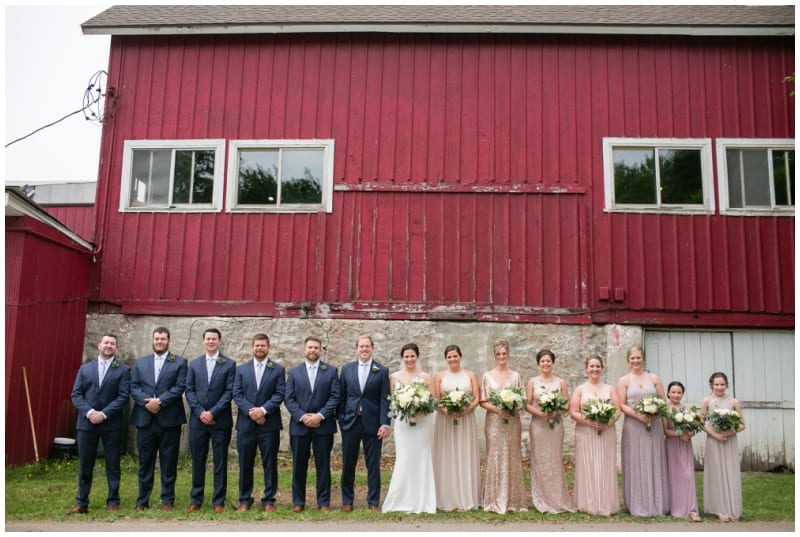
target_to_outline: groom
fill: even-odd
[[[370,511],[378,511],[380,500],[380,469],[382,441],[390,435],[388,410],[389,380],[388,368],[371,359],[375,344],[370,336],[362,335],[357,340],[356,346],[357,360],[342,366],[340,378],[340,400],[337,416],[342,436],[342,464],[341,487],[343,512],[351,512],[353,508],[355,472],[361,444],[363,444],[368,483],[367,503]]]

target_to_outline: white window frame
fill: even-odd
[[[669,214],[713,214],[715,210],[715,202],[713,182],[712,150],[711,138],[696,139],[692,138],[683,139],[669,138],[623,138],[609,137],[603,139],[604,188],[605,192],[604,212],[621,212]],[[613,149],[622,148],[645,148],[688,149],[700,151],[703,195],[703,205],[682,205],[658,204],[637,205],[631,204],[617,205],[614,198],[614,168]]]
[[[772,207],[765,207],[761,208],[755,207],[731,208],[730,203],[728,186],[727,149],[795,149],[795,139],[763,139],[741,138],[717,138],[716,145],[720,206],[720,214],[743,216],[762,216],[766,215],[785,216],[794,216],[794,206],[776,206],[773,182],[770,182],[770,196]],[[772,160],[769,158],[768,165],[772,177]]]
[[[224,191],[225,165],[225,139],[192,139],[190,140],[125,140],[123,150],[122,176],[119,212],[220,212],[222,208],[222,195]],[[208,204],[173,204],[157,206],[132,207],[130,197],[131,191],[133,151],[145,149],[202,150],[211,150],[215,151],[214,181],[212,203]],[[168,188],[171,197],[174,171],[175,160],[173,157],[170,172],[170,184]]]
[[[287,213],[332,212],[334,139],[262,139],[260,140],[231,140],[229,144],[227,193],[226,210],[232,212]],[[288,149],[296,148],[323,149],[322,192],[322,199],[320,204],[314,204],[250,205],[237,205],[239,169],[239,150],[244,149]]]

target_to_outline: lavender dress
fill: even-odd
[[[694,460],[691,438],[688,443],[677,437],[666,437],[666,448],[669,476],[670,498],[670,511],[672,516],[678,518],[688,518],[690,512],[698,513],[698,506],[695,481]],[[667,424],[668,430],[673,428],[672,422],[668,420]]]
[[[633,516],[648,517],[668,515],[669,511],[669,476],[667,462],[665,438],[661,419],[654,420],[649,432],[645,424],[636,419],[625,416],[621,439],[621,460],[623,484],[623,496],[628,509]],[[646,385],[642,387],[630,381],[627,390],[627,402],[629,406],[640,400],[646,395],[656,395],[656,388],[648,375]]]
[[[731,518],[740,518],[742,514],[742,494],[740,464],[737,437],[733,436],[721,442],[708,435],[705,450],[703,495],[705,512]],[[730,397],[718,398],[712,396],[712,400],[708,407],[709,411],[719,408],[734,409],[733,401]]]

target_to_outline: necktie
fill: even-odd
[[[100,360],[99,379],[99,385],[102,386],[102,385],[106,371],[107,363],[105,360]]]
[[[263,363],[261,362],[257,362],[256,366],[256,381],[257,389],[260,388],[260,385],[263,373]]]
[[[163,363],[163,359],[159,357],[156,357],[155,362],[155,382],[157,383]]]
[[[214,367],[214,359],[211,358],[207,358],[207,380],[210,382]]]
[[[311,388],[313,389],[315,385],[316,374],[317,372],[317,365],[313,365],[309,367],[309,380]]]
[[[363,392],[367,378],[369,371],[368,367],[370,363],[359,363],[359,380],[360,388]]]

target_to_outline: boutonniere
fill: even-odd
[[[377,366],[373,365],[371,369],[372,372],[378,372],[379,370],[379,368]]]
[[[168,362],[174,362],[175,360],[174,354],[173,356],[171,352],[169,353],[168,354],[166,360]]]
[[[328,367],[326,363],[325,365],[324,363],[319,366],[320,370],[323,371],[327,370]]]
[[[267,364],[267,368],[270,369],[274,369],[274,363],[270,360],[268,360]]]
[[[116,358],[113,358],[111,363],[111,367],[114,368],[115,368],[119,367],[120,363],[118,362]]]
[[[225,363],[224,357],[220,356],[216,359],[216,363],[221,365]]]

